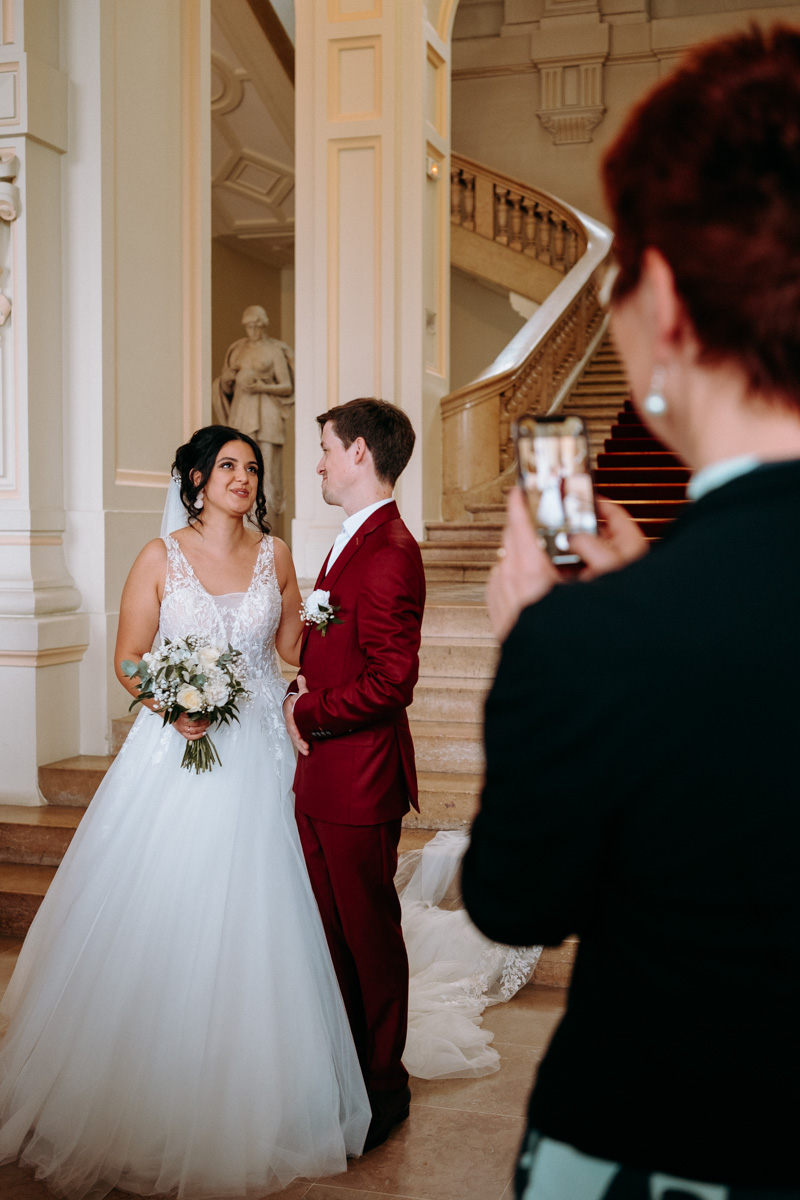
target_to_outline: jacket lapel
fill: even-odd
[[[364,523],[349,540],[329,571],[326,575],[330,551],[325,560],[316,581],[314,590],[321,589],[331,592],[345,566],[354,556],[368,535],[387,521],[397,519],[399,515],[396,503],[392,501],[375,511]],[[305,625],[301,646],[301,659],[308,638],[314,627],[310,625]],[[330,598],[335,602],[335,596]]]
[[[331,568],[327,575],[322,576],[323,582],[324,589],[330,591],[334,586],[345,566],[349,563],[370,533],[387,521],[398,518],[399,514],[396,503],[392,502],[383,506],[370,515],[364,523],[349,540]]]

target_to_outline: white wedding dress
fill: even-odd
[[[61,1196],[97,1199],[115,1187],[140,1195],[169,1193],[188,1198],[263,1196],[296,1178],[345,1171],[347,1153],[360,1153],[369,1123],[370,1108],[295,827],[291,787],[295,762],[280,714],[285,689],[273,643],[281,609],[271,538],[263,538],[251,584],[246,594],[213,598],[203,589],[174,539],[167,537],[168,571],[159,624],[162,638],[203,631],[244,651],[252,700],[240,708],[241,723],[211,731],[223,764],[200,776],[179,766],[186,741],[147,709],[142,712],[87,812],[26,939],[2,1009],[11,1022],[0,1052],[0,1162],[22,1159]]]
[[[395,881],[401,901],[403,931],[408,953],[410,970],[408,1034],[403,1061],[410,1075],[427,1079],[480,1077],[500,1069],[500,1056],[491,1043],[493,1034],[480,1028],[486,1006],[510,1000],[531,978],[543,947],[510,947],[490,941],[476,929],[463,907],[459,889],[460,864],[468,843],[468,834],[458,831],[440,831],[420,850],[401,854]]]

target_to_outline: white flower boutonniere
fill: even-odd
[[[344,623],[335,616],[340,607],[330,603],[330,592],[318,589],[310,594],[301,607],[300,614],[304,623],[313,626],[320,632],[321,636],[325,636],[329,624],[339,624]]]

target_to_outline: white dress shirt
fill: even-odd
[[[716,462],[698,470],[693,476],[687,487],[687,495],[690,500],[696,501],[708,493],[740,476],[745,475],[761,465],[761,460],[751,455],[742,455]]]
[[[368,518],[381,507],[392,502],[393,496],[366,507],[349,516],[343,521],[341,531],[335,539],[327,564],[326,574],[330,571],[334,563],[347,543]]]

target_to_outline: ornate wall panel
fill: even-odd
[[[329,321],[328,364],[328,408],[365,392],[381,393],[381,138],[350,138],[329,143],[328,307]]]

